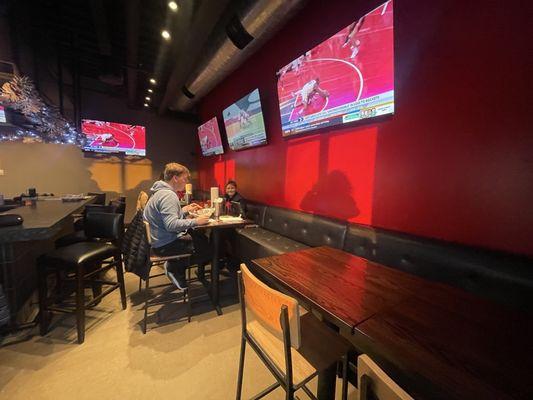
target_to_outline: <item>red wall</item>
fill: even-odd
[[[396,114],[385,121],[345,128],[289,139],[282,139],[277,99],[275,75],[276,70],[382,2],[369,1],[335,0],[325,7],[323,2],[313,1],[257,53],[209,94],[199,106],[203,121],[217,115],[220,121],[222,109],[257,87],[260,91],[269,143],[263,147],[237,152],[226,150],[226,155],[199,159],[200,182],[203,189],[235,177],[243,196],[254,200],[365,224],[446,240],[533,255],[533,205],[533,175],[530,97],[531,81],[527,67],[533,64],[526,54],[532,34],[526,11],[513,2],[461,1],[443,0],[427,2],[404,0],[395,2],[395,78]]]

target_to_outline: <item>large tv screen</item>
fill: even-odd
[[[277,73],[277,87],[283,136],[287,136],[364,119],[394,113],[393,0],[389,0],[365,15],[282,68]]]
[[[0,106],[0,123],[6,123],[7,121],[6,119],[5,110],[3,106]]]
[[[202,152],[203,156],[218,155],[223,154],[223,148],[217,119],[218,118],[214,117],[198,127],[198,134]]]
[[[224,122],[229,145],[232,150],[238,150],[250,147],[262,145],[267,143],[265,126],[263,116],[259,94],[259,90],[256,89],[230,106],[223,111]]]
[[[82,131],[86,137],[86,143],[83,149],[87,151],[111,153],[124,153],[127,155],[145,156],[146,152],[145,139],[145,127],[143,126],[101,121],[96,120],[82,119]]]

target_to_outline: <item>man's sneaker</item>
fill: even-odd
[[[168,269],[169,263],[165,262],[164,266],[165,272],[165,274],[169,279],[179,290],[183,290],[187,289],[188,286],[184,274],[182,275],[178,273],[173,272]]]

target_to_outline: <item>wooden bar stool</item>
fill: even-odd
[[[99,303],[103,297],[120,288],[122,308],[127,309],[120,243],[124,229],[123,222],[123,215],[106,213],[91,213],[86,216],[85,227],[85,235],[92,241],[81,242],[59,248],[41,257],[38,263],[40,321],[40,334],[45,335],[48,330],[50,311],[63,312],[76,312],[78,343],[83,343],[85,336],[85,309]],[[66,276],[65,281],[74,281],[76,285],[75,295],[76,299],[76,305],[74,309],[49,305],[47,278],[50,272],[56,272],[59,270],[64,271]],[[87,283],[108,286],[110,287],[97,295],[93,295],[93,299],[85,303],[85,287]],[[102,273],[114,267],[117,275],[117,281],[112,281],[101,279]]]
[[[301,389],[312,399],[317,399],[306,384],[320,372],[342,359],[343,363],[343,399],[346,399],[347,385],[346,373],[347,369],[347,354],[351,346],[346,340],[327,327],[310,313],[301,316],[297,300],[271,288],[255,277],[243,263],[238,274],[239,294],[241,307],[242,327],[242,336],[236,399],[241,399],[246,344],[249,344],[276,379],[275,383],[252,398],[259,399],[281,386],[286,391],[286,399],[293,400],[295,391]]]

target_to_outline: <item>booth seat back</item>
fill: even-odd
[[[352,254],[365,258],[369,260],[376,261],[376,249],[377,245],[376,238],[376,230],[369,226],[353,224],[348,227],[344,244],[343,250]]]
[[[264,216],[266,208],[266,206],[262,204],[247,202],[246,205],[246,217],[249,219],[254,221],[256,225],[262,226],[264,221]]]
[[[275,207],[268,206],[265,211],[263,227],[268,230],[272,231],[286,237],[313,247],[326,245],[335,248],[342,249],[344,242],[347,228],[346,224],[338,221],[306,213]]]
[[[525,309],[530,308],[533,303],[533,266],[532,261],[524,257],[485,250],[383,230],[376,229],[375,244],[375,261],[432,280],[449,284],[475,294],[516,308]]]

